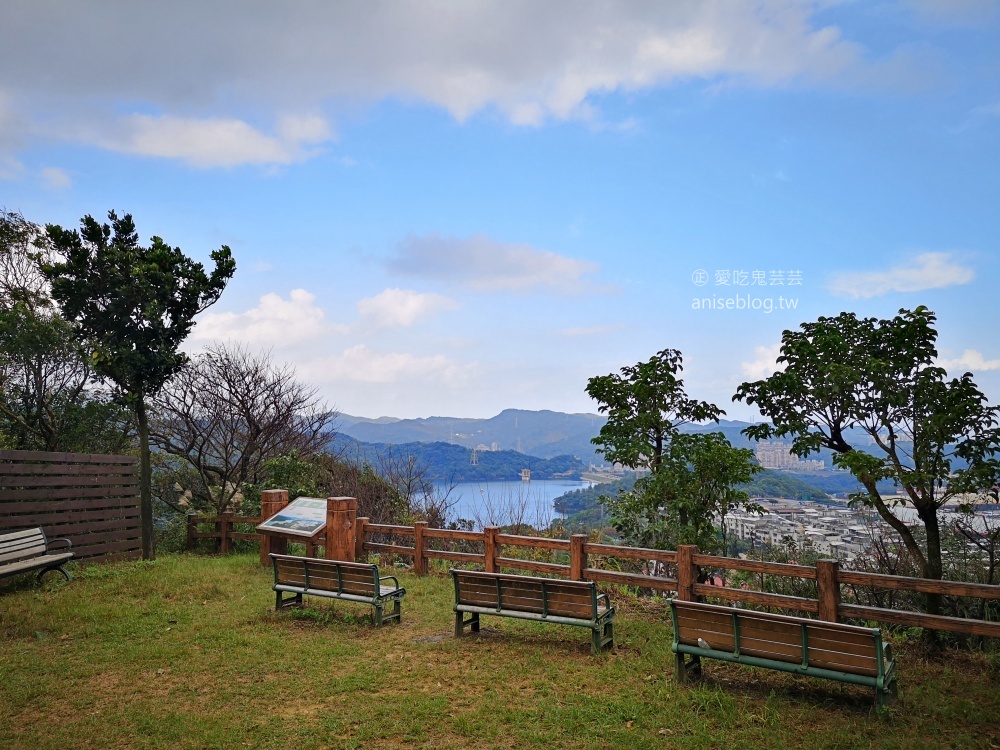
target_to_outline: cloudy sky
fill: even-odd
[[[587,380],[673,347],[683,352],[688,393],[715,401],[737,419],[755,414],[730,398],[738,383],[770,374],[782,330],[844,310],[885,317],[922,304],[938,313],[940,359],[955,375],[970,369],[993,403],[1000,402],[1000,210],[1000,3],[983,0],[597,2],[504,0],[160,3],[6,0],[0,25],[0,204],[38,222],[76,226],[83,214],[132,213],[143,239],[156,234],[201,260],[222,243],[232,247],[239,270],[221,300],[202,317],[189,344],[192,351],[215,341],[240,341],[293,364],[341,412],[363,416],[491,416],[506,408],[596,411],[584,392]]]

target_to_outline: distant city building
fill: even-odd
[[[785,470],[810,471],[821,471],[825,469],[825,460],[802,460],[790,452],[790,444],[782,442],[763,441],[758,443],[755,451],[757,460],[763,468]]]

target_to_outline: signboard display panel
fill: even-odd
[[[299,497],[262,523],[256,526],[258,531],[275,532],[305,537],[313,537],[324,530],[326,522],[327,500],[323,498]]]

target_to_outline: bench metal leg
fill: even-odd
[[[292,606],[297,607],[302,605],[303,598],[301,593],[293,593],[290,598],[284,598],[284,592],[280,591],[276,591],[276,602],[275,609],[278,610]]]
[[[701,677],[701,665],[700,656],[691,656],[688,662],[684,653],[679,652],[675,652],[675,677],[678,682],[683,683],[689,682],[693,678]]]
[[[374,606],[374,623],[376,627],[381,627],[384,623],[384,607],[378,604]]]
[[[466,626],[469,625],[472,632],[479,632],[480,628],[479,613],[472,613],[469,620],[464,620],[464,612],[455,612],[455,637],[462,637]]]
[[[59,565],[44,568],[38,573],[36,578],[39,583],[41,582],[44,575],[50,571],[58,571],[64,576],[67,581],[72,580],[71,575]]]
[[[596,654],[607,649],[613,648],[614,644],[614,626],[613,622],[607,622],[597,628],[592,630],[592,652]]]

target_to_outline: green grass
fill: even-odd
[[[481,636],[453,639],[451,579],[437,574],[421,578],[393,570],[407,589],[402,624],[375,630],[369,621],[371,607],[308,598],[305,610],[274,613],[271,574],[247,554],[221,558],[171,555],[154,562],[80,568],[71,583],[52,581],[37,589],[30,578],[0,582],[0,748],[351,748],[358,747],[755,748],[884,748],[1000,747],[1000,671],[987,654],[952,651],[928,660],[916,642],[898,643],[901,700],[884,719],[874,714],[872,690],[706,661],[705,679],[694,687],[674,683],[668,614],[664,604],[611,593],[620,608],[614,653],[591,656],[588,630],[485,617]]]

